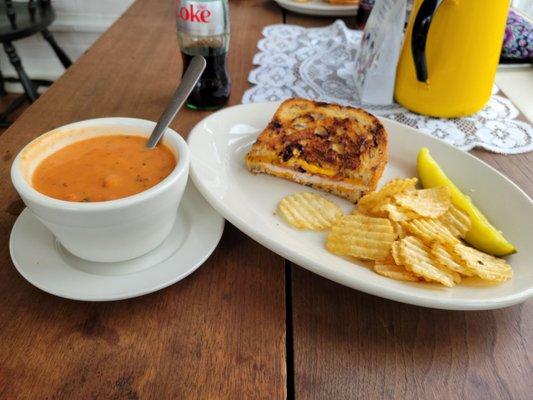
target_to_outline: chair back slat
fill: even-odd
[[[4,0],[6,8],[6,13],[9,20],[13,29],[17,29],[16,18],[16,13],[13,5],[13,1],[11,0]]]

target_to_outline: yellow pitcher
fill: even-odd
[[[482,108],[489,99],[500,55],[510,0],[415,0],[397,70],[395,89],[395,100],[408,109],[421,114],[440,117],[458,117],[473,114]]]

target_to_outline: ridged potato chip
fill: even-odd
[[[369,193],[362,197],[358,202],[358,211],[364,214],[372,214],[380,206],[384,204],[393,196],[414,189],[418,180],[417,178],[411,178],[407,179],[395,179],[388,182],[378,191]]]
[[[375,263],[386,264],[394,265],[395,263],[394,258],[393,260],[392,254],[389,253],[385,258],[378,261],[375,261]]]
[[[397,222],[402,221],[407,221],[421,217],[418,214],[411,210],[401,207],[394,203],[387,203],[373,210],[384,213],[390,219]]]
[[[420,240],[412,236],[408,236],[400,240],[399,250],[401,259],[405,265],[406,269],[427,280],[440,282],[442,284],[448,287],[452,287],[455,285],[454,278],[452,275],[438,268],[437,264],[430,256],[430,249]]]
[[[499,282],[503,282],[511,279],[513,274],[511,266],[503,259],[500,259],[459,243],[455,245],[453,249],[455,254],[466,263],[467,267],[475,274],[485,280]]]
[[[413,211],[423,217],[437,218],[444,214],[451,207],[451,197],[448,188],[444,187],[434,187],[436,188],[418,190],[394,195],[394,200],[402,207]]]
[[[409,281],[419,281],[419,278],[411,272],[406,269],[402,266],[388,263],[376,262],[373,268],[375,272],[383,276],[391,278],[396,280]]]
[[[426,243],[429,243],[435,241],[448,244],[453,245],[459,242],[457,238],[451,234],[449,230],[437,219],[423,218],[400,222],[406,231],[417,237]]]
[[[447,228],[454,236],[464,238],[466,234],[470,229],[471,225],[471,221],[469,215],[464,211],[452,204],[447,212],[438,218]]]
[[[434,242],[431,247],[431,255],[441,268],[443,267],[461,274],[465,276],[472,276],[473,274],[464,261],[456,256],[453,252],[449,251],[445,246],[437,242]]]
[[[391,255],[396,265],[403,265],[403,261],[401,258],[400,252],[399,250],[400,242],[397,240],[392,244],[391,249]]]
[[[400,239],[406,236],[406,233],[404,229],[400,223],[396,221],[392,220],[391,222],[395,236],[396,239]]]
[[[346,215],[339,219],[333,227],[327,239],[326,244],[327,249],[334,253],[369,260],[381,260],[385,258],[389,255],[394,238],[394,234],[392,226],[388,219],[372,217],[367,216],[357,213],[358,214]]]
[[[438,268],[444,272],[450,275],[456,284],[461,282],[462,280],[461,275],[458,273],[450,269],[445,266],[438,263],[437,264]]]
[[[308,192],[302,192],[287,196],[281,200],[278,206],[279,214],[291,225],[299,229],[318,230],[324,230],[330,227],[335,220],[342,216],[342,211],[338,205],[317,194]]]
[[[373,270],[380,275],[394,279],[413,282],[419,281],[438,282],[447,287],[452,287],[461,282],[463,277],[476,275],[485,280],[501,282],[511,279],[513,274],[511,266],[505,261],[467,246],[460,241],[471,230],[472,222],[467,213],[452,203],[449,189],[442,187],[416,190],[417,178],[389,180],[379,191],[367,194],[360,199],[352,214],[343,216],[340,207],[318,194],[304,192],[285,197],[278,205],[279,214],[290,224],[299,229],[324,230],[331,228],[325,245],[330,252],[340,255],[374,261]]]

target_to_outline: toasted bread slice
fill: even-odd
[[[370,191],[374,190],[387,162],[387,133],[377,118],[361,109],[294,98],[282,103],[265,129],[258,137],[245,159],[248,169],[253,173],[264,173],[283,178],[332,193],[355,202],[363,195]]]

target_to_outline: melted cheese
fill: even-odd
[[[310,175],[306,173],[299,172],[289,168],[277,166],[276,165],[261,163],[262,172],[267,172],[275,176],[284,178],[304,184],[317,184],[327,188],[331,188],[333,187],[340,192],[345,192],[345,193],[369,189],[365,186],[360,184],[356,184],[345,181],[337,181],[316,175]]]
[[[317,166],[309,163],[304,160],[300,159],[295,159],[293,158],[286,163],[291,166],[296,165],[300,166],[308,172],[314,174],[319,174],[330,177],[336,175],[337,171]]]
[[[320,167],[316,165],[309,163],[304,160],[294,157],[289,160],[283,164],[283,166],[295,169],[295,167],[300,167],[304,169],[307,173],[317,175],[321,175],[327,177],[332,177],[337,175],[337,171],[327,168]],[[277,157],[262,156],[260,157],[254,157],[254,162],[268,164],[275,166],[279,165],[279,161]],[[345,177],[340,180],[334,180],[337,182],[344,182],[353,185],[357,186],[362,185],[364,186],[364,181],[360,178],[352,178]]]

